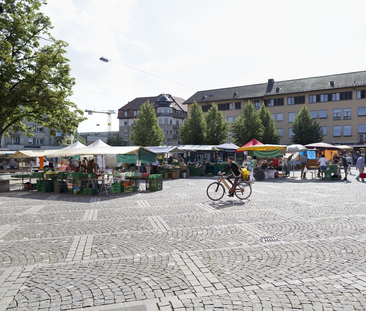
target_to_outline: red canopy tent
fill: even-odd
[[[262,143],[255,139],[252,139],[251,141],[239,148],[239,149],[244,150],[242,149],[246,150],[243,148],[250,147],[263,145]],[[242,151],[235,151],[238,153],[244,152]]]

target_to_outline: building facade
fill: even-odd
[[[329,143],[336,144],[361,145],[366,142],[366,71],[347,73],[284,81],[276,81],[272,79],[268,79],[267,83],[202,91],[197,92],[184,103],[187,107],[195,101],[201,106],[204,114],[215,102],[227,121],[231,123],[240,115],[244,104],[250,100],[258,110],[263,102],[271,112],[281,139],[281,144],[291,144],[292,127],[295,117],[303,105],[307,105],[311,113],[312,118],[317,120],[322,128],[324,136],[323,141]]]
[[[119,128],[119,133],[120,137],[125,143],[128,146],[133,144],[130,139],[130,137],[132,130],[134,119],[137,115],[142,104],[148,101],[154,106],[160,127],[164,130],[165,136],[164,145],[178,145],[178,132],[180,124],[182,124],[187,115],[186,109],[187,109],[185,105],[183,105],[184,99],[167,94],[161,94],[153,97],[140,97],[136,98],[118,110]]]
[[[26,125],[34,128],[31,132],[34,136],[30,137],[26,136],[22,131],[15,132],[11,131],[8,137],[3,136],[1,144],[1,147],[6,149],[13,150],[36,149],[34,150],[45,149],[59,149],[65,147],[70,143],[72,143],[74,139],[74,135],[68,135],[64,136],[62,132],[57,132],[55,136],[51,135],[50,129],[37,124],[34,122],[23,121]]]

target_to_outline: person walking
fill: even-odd
[[[207,163],[207,160],[204,154],[201,159],[201,176],[204,176],[205,174],[206,167]]]
[[[345,174],[345,176],[343,180],[346,181],[347,181],[348,171],[348,165],[349,165],[345,156],[342,155],[344,154],[340,154],[340,160],[343,165],[344,170]]]
[[[249,172],[249,180],[251,183],[255,181],[254,174],[254,160],[252,160],[251,156],[248,156],[247,158],[246,165],[247,163],[247,168]]]
[[[346,158],[348,165],[348,174],[352,175],[350,174],[352,174],[351,171],[351,167],[353,162],[353,158],[351,154],[352,153],[349,153]]]
[[[305,172],[306,164],[308,159],[307,157],[307,153],[305,152],[303,156],[302,156],[300,161],[301,165],[301,177],[302,179],[306,179],[306,170]]]
[[[356,163],[356,167],[359,171],[359,175],[356,178],[356,180],[360,181],[360,176],[362,179],[362,182],[364,182],[364,178],[362,178],[361,175],[362,174],[364,173],[365,163],[364,154],[361,154],[357,160]]]
[[[319,169],[322,178],[324,177],[324,173],[327,169],[327,159],[325,158],[325,154],[321,154],[321,155],[318,161],[319,167],[320,165]]]
[[[231,169],[232,174],[228,176],[227,177],[226,179],[230,182],[232,186],[229,192],[229,197],[233,197],[234,195],[235,190],[241,176],[241,170],[237,164],[233,161],[233,157],[231,156],[229,156],[227,160],[228,161],[228,165],[225,169],[218,173],[220,174],[224,174],[230,170]],[[233,182],[230,180],[234,178],[234,182]]]

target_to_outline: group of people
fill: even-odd
[[[67,159],[67,164],[65,170],[67,172],[80,172],[90,174],[94,174],[99,170],[99,166],[97,162],[94,159],[88,160],[85,156],[83,160],[79,160],[75,162],[73,158],[71,157]]]

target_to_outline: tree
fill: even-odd
[[[188,114],[187,118],[185,119],[185,123],[180,125],[179,132],[179,139],[182,144],[187,144],[198,145],[205,144],[206,134],[206,130],[207,126],[204,118],[203,113],[199,105],[195,101],[190,108]]]
[[[227,137],[229,128],[228,122],[224,120],[222,113],[218,109],[217,105],[213,104],[205,116],[205,121],[207,125],[206,136],[206,144],[211,145],[218,145],[224,143]]]
[[[78,133],[77,140],[78,141],[83,144],[86,145],[87,144],[85,138],[79,134]]]
[[[233,137],[235,144],[241,146],[246,143],[253,139],[261,140],[263,135],[263,126],[258,112],[255,108],[251,101],[247,101],[244,105],[241,116],[236,120],[233,123],[231,128]]]
[[[110,135],[107,137],[107,141],[106,143],[111,146],[124,146],[125,144],[123,140],[118,136],[120,135],[114,136]]]
[[[157,146],[161,145],[164,140],[165,135],[163,129],[159,126],[158,121],[153,104],[147,101],[141,107],[134,121],[133,128],[132,126],[131,140],[135,145],[140,146]]]
[[[261,107],[259,111],[259,116],[261,120],[261,122],[263,126],[263,133],[261,141],[264,144],[279,144],[280,140],[277,129],[276,128],[275,123],[271,115],[271,113],[266,106],[262,103]]]
[[[26,126],[23,120],[34,122],[50,129],[52,135],[56,135],[57,130],[65,134],[73,134],[77,128],[80,122],[84,120],[83,113],[76,105],[69,100],[75,81],[70,75],[69,60],[64,56],[67,43],[52,37],[49,32],[52,27],[50,19],[40,12],[41,5],[45,4],[45,0],[6,0],[3,4],[4,12],[0,16],[0,138],[3,134],[7,135],[10,130],[28,132],[33,129]],[[31,137],[34,134],[28,133]]]
[[[292,142],[296,144],[300,144],[304,145],[312,143],[321,142],[323,139],[323,133],[321,127],[317,121],[312,119],[310,112],[307,106],[304,104],[300,111],[296,116],[294,121],[292,125],[292,131],[293,133]]]

